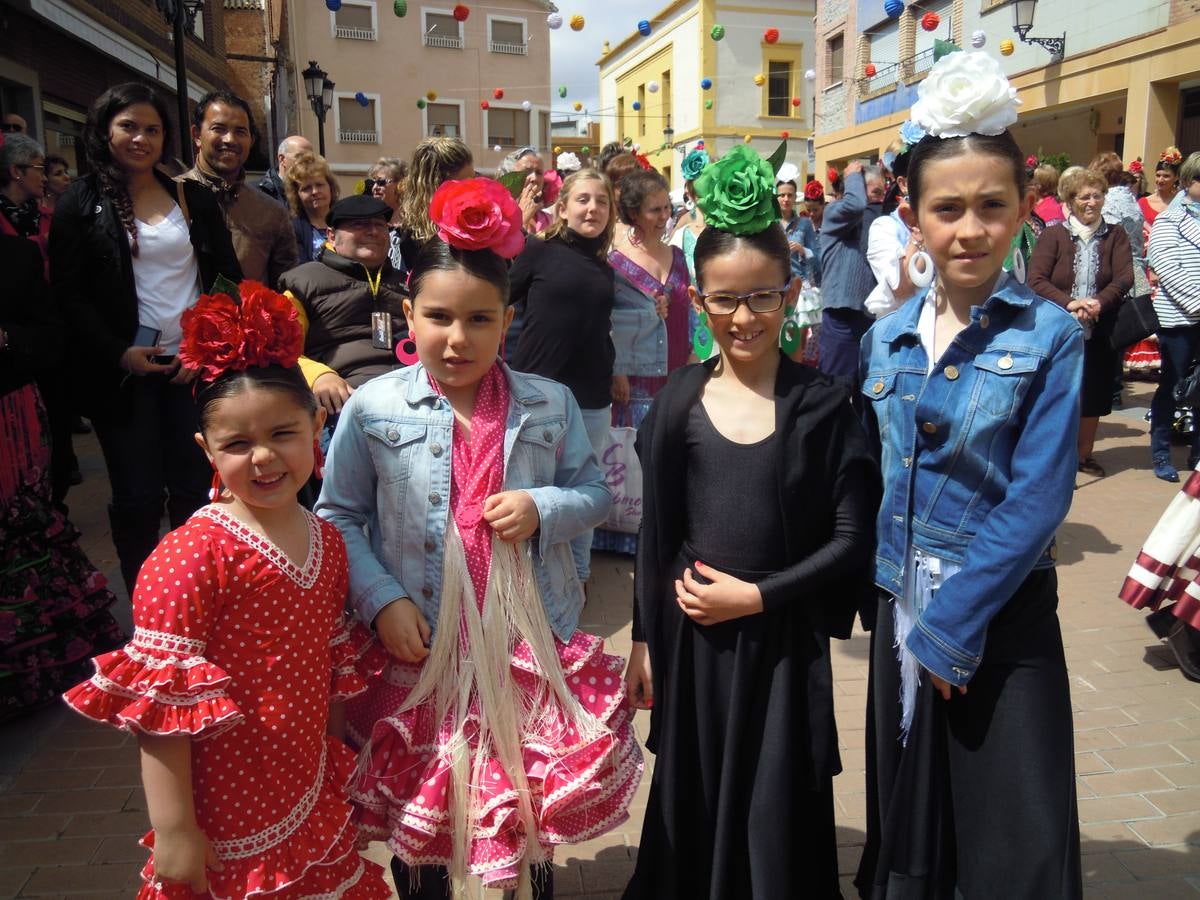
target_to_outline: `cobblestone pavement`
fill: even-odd
[[[1069,520],[1060,533],[1060,608],[1073,694],[1079,803],[1088,898],[1167,900],[1200,895],[1200,686],[1187,682],[1137,614],[1114,596],[1144,537],[1178,488],[1152,478],[1142,409],[1129,408],[1103,421],[1096,458],[1112,475],[1100,480],[1081,477]],[[47,709],[0,728],[0,897],[131,897],[145,853],[136,842],[147,826],[134,742],[119,732],[91,724],[60,707]],[[834,647],[836,702],[845,772],[836,779],[839,852],[846,896],[854,896],[848,876],[856,866],[864,834],[864,724],[868,639],[862,634]],[[604,837],[560,851],[555,881],[559,897],[617,898],[632,869],[649,781],[648,770],[627,824]],[[615,653],[628,653],[632,566],[628,559],[605,555],[595,560],[591,599],[581,626],[606,637]],[[87,481],[68,498],[92,560],[119,583],[104,510],[108,490],[94,440],[78,442]],[[1129,401],[1144,406],[1150,394],[1143,384]],[[377,843],[370,855],[383,862],[387,852]],[[644,737],[647,722],[642,713],[638,725]]]

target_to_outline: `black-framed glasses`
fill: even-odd
[[[370,190],[377,186],[386,188],[387,184],[396,183],[395,179],[385,178],[368,178],[364,180],[364,185],[367,190]]]
[[[763,314],[777,311],[783,307],[785,299],[790,283],[790,279],[783,287],[776,289],[754,291],[743,294],[737,294],[725,292],[701,293],[698,295],[706,311],[712,315],[733,315],[741,304],[745,303],[752,313]]]

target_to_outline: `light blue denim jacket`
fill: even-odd
[[[316,513],[336,525],[345,539],[350,569],[350,603],[361,621],[369,626],[383,607],[402,596],[413,600],[434,630],[437,626],[451,485],[451,449],[454,415],[448,401],[433,390],[423,365],[418,364],[374,378],[356,390],[343,409],[332,443]],[[532,496],[540,516],[540,530],[530,541],[536,579],[551,628],[565,642],[574,631],[585,598],[573,560],[569,540],[605,521],[612,499],[592,451],[577,403],[567,388],[546,378],[514,372],[504,366],[511,394],[504,443],[504,490],[525,490]]]
[[[1083,352],[1082,330],[1069,312],[1007,278],[987,301],[971,310],[971,323],[957,336],[927,377],[927,356],[917,336],[923,293],[874,324],[863,338],[859,362],[867,428],[881,455],[884,495],[877,519],[876,585],[896,596],[902,593],[909,546],[963,566],[961,571],[945,581],[910,631],[906,645],[925,668],[955,685],[966,685],[980,665],[989,624],[1033,569],[1054,566],[1054,535],[1070,507],[1077,468],[1077,440]]]
[[[615,375],[638,376],[663,376],[667,374],[667,334],[665,321],[658,314],[653,300],[620,273],[614,270],[614,301],[611,323],[611,334],[615,352],[613,371]]]

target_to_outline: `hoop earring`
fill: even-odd
[[[907,272],[912,283],[919,289],[929,288],[935,277],[935,267],[932,259],[922,246],[910,256],[907,265]]]
[[[714,341],[713,334],[708,325],[708,318],[706,312],[700,312],[698,316],[698,323],[693,335],[692,343],[693,351],[699,361],[703,362],[711,353]]]
[[[1011,263],[1010,274],[1019,284],[1025,284],[1027,276],[1027,266],[1024,256],[1019,249],[1014,249]]]
[[[223,487],[219,471],[218,471],[213,463],[213,475],[210,490],[208,496],[210,502],[216,502],[220,497],[223,492]]]
[[[320,446],[318,438],[314,438],[314,467],[313,474],[318,480],[323,479],[324,474],[325,462],[324,456]]]
[[[788,307],[785,313],[786,317],[780,332],[779,343],[780,349],[789,356],[799,349],[801,341],[801,330],[798,324],[792,317],[794,313],[794,307]]]

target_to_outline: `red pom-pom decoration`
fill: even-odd
[[[487,100],[482,100],[480,103],[481,110],[489,110],[489,104]]]
[[[790,131],[785,130],[781,132],[780,136],[782,140],[788,140],[790,136]]]
[[[195,305],[181,316],[182,336],[178,355],[183,368],[197,370],[202,380],[211,381],[228,371],[237,371],[276,364],[288,368],[295,366],[303,350],[303,336],[296,308],[289,299],[260,283],[247,280],[240,284],[238,301],[224,293],[201,296]]]
[[[797,97],[793,97],[791,100],[791,106],[798,108],[801,104],[801,98]]]
[[[504,95],[504,90],[498,87],[493,90],[493,98],[498,100],[503,99]]]
[[[921,26],[926,32],[933,32],[940,26],[940,17],[936,12],[930,11],[924,14],[920,21]]]
[[[830,166],[827,171],[827,179],[832,183],[836,182],[839,178],[838,172],[835,167]]]
[[[437,227],[438,236],[453,247],[465,250],[489,249],[505,259],[512,259],[521,252],[525,244],[525,238],[522,228],[522,211],[507,189],[491,178],[478,177],[470,179],[445,181],[432,196],[429,209],[430,218]]]
[[[866,77],[871,78],[875,76],[877,71],[876,66],[872,63],[867,63],[864,68],[864,73]]]
[[[469,8],[463,4],[458,4],[452,9],[452,14],[455,19],[460,22],[465,22],[468,18],[470,14]]]
[[[777,43],[780,37],[780,31],[776,28],[772,27],[766,29],[764,32],[763,39],[766,43],[771,44]]]

